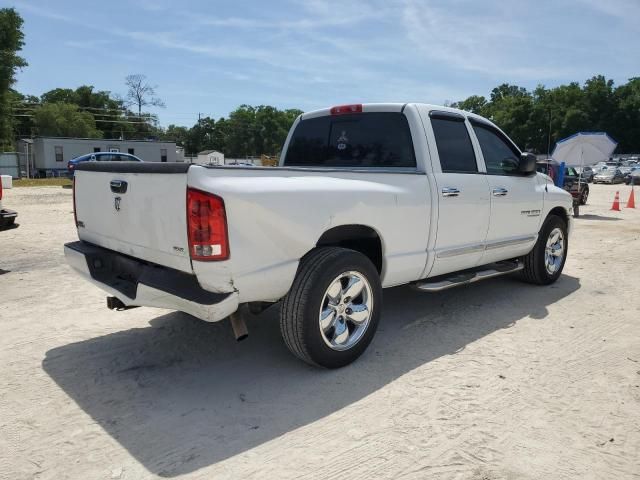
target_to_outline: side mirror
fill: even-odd
[[[528,175],[534,173],[536,170],[536,156],[530,153],[522,153],[518,165],[518,170],[520,173]]]

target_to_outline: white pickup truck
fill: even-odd
[[[219,321],[229,316],[238,337],[245,327],[238,308],[247,303],[253,310],[279,301],[281,331],[288,348],[307,363],[335,369],[353,361],[366,349],[376,331],[382,306],[382,288],[410,284],[423,291],[431,292],[517,271],[524,280],[541,285],[550,284],[560,276],[566,259],[572,207],[572,195],[553,185],[549,177],[536,173],[535,156],[521,152],[499,128],[480,116],[449,108],[410,103],[347,105],[305,113],[295,120],[284,146],[279,167],[233,167],[159,163],[89,162],[77,166],[74,182],[74,212],[80,241],[64,245],[67,262],[79,273],[110,294],[108,305],[114,309],[148,306],[180,310],[206,321]]]

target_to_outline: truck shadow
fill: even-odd
[[[594,214],[583,214],[578,217],[575,217],[575,219],[582,220],[593,220],[612,221],[616,221],[623,220],[620,218],[600,215]]]
[[[547,307],[580,288],[579,279],[564,275],[551,287],[537,287],[506,279],[497,279],[436,294],[419,293],[405,286],[385,291],[385,306],[380,326],[372,345],[357,362],[343,369],[330,371],[308,367],[290,355],[280,338],[276,307],[248,321],[250,337],[242,343],[234,343],[228,323],[207,324],[181,313],[170,313],[152,320],[150,326],[111,334],[49,350],[43,362],[43,369],[75,402],[149,471],[163,477],[172,477],[191,472],[236,455],[331,414],[363,398],[415,368],[445,355],[454,355],[476,340],[500,329],[508,328],[527,316],[541,321],[539,328],[546,328]]]

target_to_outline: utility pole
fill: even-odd
[[[551,134],[551,129],[552,111],[550,107],[549,109],[549,116],[548,135],[548,143],[547,154],[547,158],[550,158],[550,154]]]

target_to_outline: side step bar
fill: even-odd
[[[503,261],[483,266],[476,269],[444,275],[418,282],[412,285],[419,290],[429,292],[437,292],[451,288],[476,282],[520,271],[524,268],[524,264],[519,261]]]

